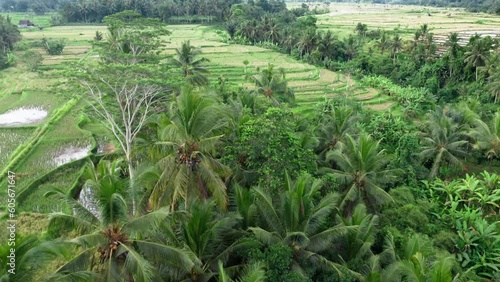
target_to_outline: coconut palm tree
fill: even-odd
[[[291,28],[287,27],[285,27],[282,32],[281,41],[281,45],[289,54],[297,45],[298,39]]]
[[[239,217],[233,213],[217,213],[214,201],[202,201],[194,198],[192,203],[186,213],[179,214],[176,216],[168,218],[160,227],[156,236],[162,244],[166,245],[175,246],[179,249],[185,250],[189,255],[194,264],[190,272],[181,273],[180,276],[169,267],[160,269],[161,275],[177,281],[207,281],[218,274],[219,268],[219,263],[226,264],[231,253],[235,250],[243,248],[248,244],[243,240],[239,240],[245,233],[236,229],[236,227],[239,222]],[[234,269],[242,266],[237,264],[230,266]]]
[[[500,62],[500,49],[499,49],[494,52],[490,53],[489,57],[488,57],[485,65],[480,67],[479,66],[479,71],[481,75],[482,75],[486,78],[488,82],[491,82],[491,79],[498,73]]]
[[[344,53],[348,61],[352,59],[357,55],[359,48],[359,43],[353,35],[349,35],[344,41]]]
[[[237,279],[231,279],[231,278],[227,271],[225,271],[222,262],[219,262],[218,282],[262,282],[266,281],[266,273],[264,267],[261,263],[255,263],[247,265],[243,270]]]
[[[192,196],[207,199],[212,196],[220,207],[224,209],[227,204],[226,186],[225,182],[230,174],[230,169],[222,164],[215,158],[216,146],[222,137],[222,131],[227,124],[225,117],[217,103],[207,96],[186,87],[172,103],[169,116],[158,129],[157,145],[161,146],[160,155],[151,160],[157,164],[160,171],[160,178],[151,193],[150,202],[155,209],[168,204],[174,211],[182,198],[186,206]]]
[[[270,23],[268,30],[265,35],[267,39],[268,40],[274,43],[276,43],[280,42],[282,36],[281,35],[281,29],[279,25],[273,21]]]
[[[31,281],[49,281],[45,279],[41,280],[41,276],[45,267],[55,260],[60,259],[64,259],[67,254],[67,247],[54,241],[44,241],[33,235],[22,236],[21,234],[17,234],[15,241],[6,241],[0,245],[0,262],[2,266],[0,268],[0,281],[10,282]],[[91,279],[93,277],[92,273],[87,272],[78,274],[83,278]],[[14,246],[9,244],[9,242],[15,242],[15,253],[11,252]],[[12,257],[14,260],[10,261]]]
[[[483,121],[479,118],[475,120],[475,127],[471,129],[470,135],[475,141],[475,147],[481,150],[486,152],[486,156],[490,163],[490,170],[491,168],[491,161],[495,158],[500,156],[500,111],[498,111],[491,122],[491,125],[489,126]]]
[[[489,82],[488,82],[487,86],[490,92],[494,99],[494,103],[497,103],[500,99],[500,71],[498,72],[497,72],[489,78]]]
[[[333,34],[331,30],[328,30],[328,31],[322,34],[319,38],[318,46],[318,50],[321,54],[323,59],[325,60],[337,58],[339,55],[341,47],[339,43],[338,38]]]
[[[63,264],[49,277],[49,281],[65,281],[77,278],[90,273],[94,276],[93,281],[158,281],[155,265],[160,259],[162,263],[182,271],[189,272],[194,265],[187,253],[183,250],[174,247],[161,244],[148,233],[169,216],[168,210],[163,209],[138,217],[130,218],[126,202],[125,185],[121,179],[113,175],[106,175],[99,180],[98,187],[94,192],[97,198],[100,214],[99,218],[62,190],[54,189],[46,193],[46,196],[65,202],[72,208],[73,214],[57,213],[51,213],[49,221],[48,230],[55,234],[74,234],[74,238],[67,240],[66,243],[74,245],[74,256]]]
[[[459,158],[465,156],[467,152],[465,147],[468,142],[465,138],[464,126],[453,122],[451,118],[446,115],[446,110],[443,108],[437,109],[427,115],[425,126],[422,132],[420,132],[422,150],[419,155],[423,162],[432,161],[432,167],[428,178],[433,178],[437,176],[440,168],[446,161],[451,164],[460,166],[464,166]]]
[[[293,102],[295,96],[293,91],[288,87],[287,82],[285,78],[285,73],[282,68],[278,74],[274,70],[274,65],[268,64],[267,68],[262,70],[258,75],[253,77],[253,80],[256,86],[255,93],[262,94],[266,97],[272,100],[275,104],[279,104],[281,102]]]
[[[401,37],[397,34],[396,33],[390,43],[390,47],[391,53],[393,57],[393,63],[396,64],[397,60],[397,55],[399,52],[403,47],[403,42]]]
[[[316,150],[319,154],[319,159],[324,160],[328,151],[333,150],[339,146],[339,144],[343,142],[347,134],[352,131],[352,126],[356,117],[355,116],[353,109],[347,106],[341,106],[339,107],[334,107],[327,113],[323,117],[316,131],[317,137],[320,143]]]
[[[248,21],[241,24],[240,28],[237,32],[237,34],[243,37],[244,37],[251,42],[254,43],[257,41],[258,29],[257,24],[258,26],[257,21],[253,20],[254,21]]]
[[[204,62],[205,63],[210,61],[204,57],[199,57],[201,50],[196,48],[190,44],[190,41],[184,41],[181,46],[182,47],[176,49],[176,57],[170,59],[170,62],[175,66],[181,69],[183,78],[184,76],[190,84],[198,86],[203,85],[207,85],[209,81],[206,75],[209,73],[208,69],[202,66]]]
[[[488,58],[491,47],[486,39],[476,39],[469,43],[469,51],[465,52],[466,57],[464,61],[469,67],[475,67],[475,74],[476,82],[478,79],[479,67],[484,66],[488,60]]]
[[[456,262],[454,256],[435,256],[434,252],[430,243],[417,234],[409,238],[404,246],[402,256],[398,258],[398,260],[386,268],[382,273],[382,281],[394,282],[399,281],[419,281],[442,282],[450,282],[454,281],[452,274],[452,270],[455,266]]]
[[[359,228],[354,232],[349,233],[338,241],[335,247],[336,253],[338,255],[349,264],[349,262],[354,262],[355,265],[362,261],[368,263],[370,259],[374,255],[371,249],[375,241],[375,235],[379,220],[378,216],[368,213],[366,207],[361,204],[356,206],[351,216],[346,218],[337,215],[337,222],[341,222],[346,226],[358,226]],[[363,270],[363,266],[359,265],[359,269],[354,269],[359,272]]]
[[[451,79],[453,72],[453,63],[455,60],[459,55],[462,50],[462,48],[459,44],[460,39],[457,33],[453,32],[448,35],[448,38],[446,42],[445,41],[445,45],[449,48],[446,54],[450,59],[450,67],[449,65],[450,72],[449,76]]]
[[[392,201],[392,197],[387,193],[381,185],[387,183],[391,182],[399,171],[398,169],[389,169],[385,166],[391,161],[391,156],[387,155],[384,150],[380,149],[380,141],[374,141],[368,134],[361,134],[356,140],[350,135],[346,133],[345,145],[333,150],[329,151],[326,155],[327,160],[333,161],[338,169],[330,169],[339,180],[346,185],[347,189],[344,193],[341,205],[347,215],[350,215],[354,206],[358,203],[364,203],[367,207],[372,208]]]
[[[321,181],[315,180],[310,176],[306,175],[301,176],[293,183],[286,173],[286,185],[285,190],[279,200],[274,201],[269,193],[261,188],[252,189],[255,196],[254,204],[256,209],[256,226],[248,228],[262,244],[269,245],[281,242],[289,246],[293,252],[294,268],[301,269],[301,262],[308,260],[314,264],[329,269],[338,271],[340,276],[340,269],[346,268],[328,259],[321,254],[331,248],[336,240],[351,231],[356,230],[356,226],[345,226],[341,224],[333,226],[325,224],[330,216],[335,212],[338,202],[338,194],[332,193],[322,196],[320,201],[316,201],[321,185]]]
[[[307,54],[309,54],[317,47],[318,41],[318,36],[315,30],[313,29],[307,29],[302,35],[299,39],[296,45],[301,56],[303,56]]]
[[[377,46],[381,51],[382,56],[387,48],[388,49],[390,45],[390,42],[387,37],[385,32],[383,31],[382,30],[381,36],[379,41],[377,41]]]

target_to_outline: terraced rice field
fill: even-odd
[[[17,66],[0,71],[0,117],[4,114],[16,109],[35,110],[46,112],[46,116],[35,122],[12,124],[19,114],[4,115],[0,127],[0,170],[2,174],[7,169],[16,172],[16,188],[18,196],[39,178],[57,168],[64,162],[72,160],[64,155],[66,149],[70,150],[84,148],[88,148],[96,143],[93,133],[78,126],[85,103],[76,99],[69,93],[65,89],[64,83],[67,79],[58,74],[54,67],[62,67],[67,62],[80,58],[86,49],[90,48],[90,32],[95,32],[93,27],[89,27],[88,38],[82,39],[80,34],[85,28],[79,27],[74,29],[74,37],[65,39],[73,44],[68,46],[62,56],[48,56],[40,50],[44,57],[41,73],[29,72],[20,61]],[[53,187],[68,189],[77,177],[72,173],[56,173],[51,178],[50,185],[37,185],[31,195],[27,195],[18,206],[18,211],[43,212],[59,211],[67,207],[47,202],[43,194]],[[69,33],[72,28],[66,27],[41,30],[22,31],[24,40],[38,40],[44,37],[53,38],[60,36],[64,30]],[[5,204],[7,197],[5,197],[6,190],[0,190],[0,211]],[[0,178],[0,185],[6,187],[4,178]],[[79,171],[80,168],[67,168],[68,171],[75,170]],[[17,56],[22,56],[22,52],[18,52]],[[61,113],[64,108],[64,114]]]
[[[211,60],[207,66],[211,72],[210,79],[215,82],[221,76],[228,80],[232,85],[242,85],[251,90],[253,86],[245,77],[245,68],[244,61],[248,60],[247,73],[256,74],[258,69],[265,67],[270,63],[276,67],[285,69],[290,88],[294,90],[296,97],[296,105],[293,111],[300,112],[307,112],[315,109],[315,105],[325,99],[336,96],[352,98],[360,101],[369,108],[380,110],[386,110],[394,104],[386,97],[379,97],[378,91],[372,88],[367,88],[354,81],[343,74],[323,69],[298,61],[287,55],[278,53],[274,51],[254,46],[247,46],[221,43],[222,38],[219,34],[209,27],[198,25],[179,25],[170,27],[172,33],[169,37],[169,42],[166,53],[175,54],[175,48],[179,47],[184,40],[190,40],[192,45],[201,47],[204,56]]]
[[[315,7],[328,9],[329,13],[323,14],[317,16],[318,20],[317,24],[319,28],[325,30],[329,29],[334,31],[341,36],[345,36],[353,32],[358,22],[367,24],[369,30],[372,29],[396,30],[406,38],[410,38],[416,30],[423,24],[428,24],[430,31],[436,35],[447,35],[451,32],[471,32],[500,34],[500,18],[494,15],[483,13],[470,13],[461,8],[447,8],[427,7],[408,5],[391,5],[362,3],[358,4],[352,3],[331,3],[328,5],[321,3],[307,3],[312,10]],[[288,3],[288,7],[296,7],[302,5],[299,3]]]

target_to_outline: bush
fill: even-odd
[[[19,42],[19,43],[15,45],[14,49],[17,51],[26,51],[30,49],[31,45],[29,42],[25,41],[23,41]]]
[[[50,22],[51,26],[56,26],[61,25],[67,22],[65,20],[62,16],[58,15],[53,15],[55,16],[51,16]]]
[[[42,45],[43,47],[49,55],[59,55],[63,53],[64,48],[66,45],[66,44],[65,40],[49,40],[45,38],[43,38],[42,41]]]
[[[454,251],[455,245],[454,241],[456,240],[458,236],[456,233],[444,230],[441,230],[440,232],[433,236],[433,242],[436,247],[452,252]]]
[[[36,72],[43,61],[43,59],[42,55],[38,52],[36,51],[31,50],[24,52],[22,60],[23,63],[25,63],[29,71]]]
[[[7,68],[16,64],[16,59],[14,55],[12,53],[8,52],[4,53],[1,51],[0,52],[0,70],[3,69]]]

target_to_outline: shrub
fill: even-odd
[[[49,40],[45,38],[43,38],[42,41],[42,46],[46,51],[49,55],[58,55],[62,54],[65,46],[66,46],[66,42],[63,40]]]
[[[62,16],[58,15],[54,15],[52,16],[51,17],[50,22],[51,26],[56,26],[66,23],[65,19]]]
[[[101,41],[103,38],[103,33],[99,31],[96,31],[94,38],[94,40],[99,41]]]
[[[33,72],[37,71],[39,67],[42,63],[43,59],[42,55],[38,52],[33,50],[28,50],[30,51],[26,51],[23,55],[22,62],[25,63],[29,71],[33,71]]]
[[[16,51],[25,51],[29,50],[29,49],[31,46],[32,45],[28,42],[26,41],[22,41],[18,43],[14,48]]]

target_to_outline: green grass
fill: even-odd
[[[48,13],[44,15],[37,15],[31,12],[23,13],[18,12],[8,13],[2,12],[4,13],[0,13],[1,16],[7,17],[7,16],[11,18],[11,22],[15,25],[17,25],[18,24],[20,20],[29,20],[35,24],[43,27],[47,27],[51,25],[51,17],[57,15],[57,13]],[[21,31],[25,32],[29,32],[35,29],[21,29]]]
[[[41,213],[60,212],[71,212],[70,208],[64,203],[58,202],[45,198],[44,194],[54,187],[62,188],[65,190],[69,189],[73,183],[80,175],[81,167],[69,167],[68,169],[62,170],[57,172],[48,179],[46,183],[42,184],[35,189],[22,203],[21,211]]]
[[[356,25],[360,22],[368,25],[368,30],[382,29],[390,31],[397,29],[400,34],[405,38],[410,38],[416,30],[423,24],[428,24],[432,33],[446,35],[452,32],[457,32],[471,30],[497,30],[500,23],[500,17],[495,15],[480,13],[479,14],[467,12],[463,9],[453,9],[430,7],[422,7],[410,5],[378,5],[363,3],[359,4],[349,3],[336,3],[329,6],[330,13],[317,16],[318,20],[317,24],[320,30],[332,30],[341,38],[353,33]],[[289,7],[296,6],[296,3],[288,3]],[[431,16],[427,16],[429,11]]]

